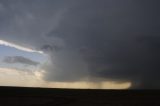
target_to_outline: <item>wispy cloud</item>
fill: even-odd
[[[40,54],[44,53],[42,51],[38,51],[28,48],[18,45],[12,43],[2,40],[0,40],[0,45],[2,45],[15,48],[19,50],[25,51],[28,52],[33,52],[42,53]]]

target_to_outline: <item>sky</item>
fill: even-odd
[[[0,86],[21,86],[40,87],[63,88],[111,89],[160,89],[160,71],[160,25],[160,13],[159,0],[99,0],[101,1],[93,0],[0,0]]]

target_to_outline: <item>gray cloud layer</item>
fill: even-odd
[[[29,65],[35,66],[39,64],[38,62],[31,60],[22,56],[8,56],[4,58],[3,62],[12,64],[17,63]]]
[[[103,80],[130,81],[133,83],[133,88],[160,88],[159,79],[160,71],[160,29],[160,16],[159,12],[160,8],[159,6],[160,2],[157,0],[102,0],[99,1],[95,0],[60,0],[62,1],[54,0],[37,0],[31,1],[19,0],[13,1],[6,0],[1,2],[0,10],[1,14],[0,19],[0,39],[1,39],[28,47],[34,49],[43,51],[50,56],[50,63],[44,66],[46,73],[43,79],[50,81],[63,81],[92,80]]]

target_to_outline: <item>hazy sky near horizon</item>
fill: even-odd
[[[0,85],[15,86],[29,86],[73,88],[91,88],[114,89],[124,89],[128,88],[141,89],[160,89],[159,79],[160,80],[160,37],[160,13],[159,0],[0,0]]]

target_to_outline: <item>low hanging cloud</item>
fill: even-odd
[[[159,6],[160,2],[157,0],[152,1],[148,0],[143,1],[127,0],[103,0],[99,1],[95,0],[63,0],[59,1],[51,0],[46,1],[40,0],[28,1],[18,0],[16,1],[5,1],[1,2],[3,9],[1,12],[0,39],[9,42],[13,42],[17,45],[21,45],[27,48],[31,48],[36,51],[41,51],[49,56],[49,61],[44,64],[43,69],[45,69],[44,80],[51,81],[63,82],[86,81],[91,81],[96,82],[112,80],[112,81],[123,82],[128,81],[132,83],[132,88],[160,88],[159,80],[160,60],[160,32],[159,27],[160,23]]]
[[[40,63],[29,59],[22,56],[8,56],[4,58],[3,62],[11,64],[15,64],[16,63],[28,65],[35,66],[39,65]]]

